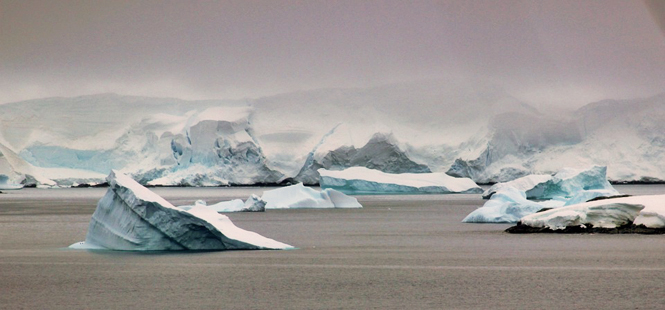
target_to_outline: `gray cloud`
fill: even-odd
[[[152,1],[0,1],[0,103],[46,96],[70,96],[100,92],[179,97],[187,99],[236,97],[252,97],[311,88],[368,86],[401,81],[457,76],[472,80],[486,80],[501,85],[520,98],[537,103],[576,105],[599,99],[647,96],[665,90],[665,38],[644,2],[619,0],[577,1],[567,0],[529,1]]]

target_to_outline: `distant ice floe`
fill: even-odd
[[[248,250],[271,249],[292,249],[292,246],[262,236],[256,233],[244,230],[234,225],[227,216],[219,214],[214,210],[197,203],[186,210],[176,207],[129,177],[113,170],[107,178],[109,188],[106,194],[99,202],[90,222],[85,241],[71,245],[72,248],[142,251],[187,250]]]
[[[509,182],[496,184],[483,193],[483,197],[491,198],[483,206],[475,210],[462,220],[463,222],[476,223],[516,223],[523,217],[534,213],[544,208],[555,208],[582,203],[597,197],[608,197],[620,195],[606,179],[606,167],[595,166],[588,169],[578,169],[564,168],[553,176],[545,175],[530,175]],[[536,202],[527,199],[549,200]]]
[[[588,226],[607,228],[616,228],[627,224],[642,225],[648,228],[665,228],[665,195],[649,195],[647,196],[637,196],[607,199],[588,202],[550,210],[526,216],[520,220],[520,224],[536,228],[548,228],[552,230],[559,230],[576,226],[584,228]]]
[[[206,207],[220,213],[243,212],[264,212],[265,208],[266,202],[259,197],[253,194],[244,202],[240,199],[236,199],[228,201],[224,201],[216,203],[211,205],[207,205],[206,201],[200,200],[195,201],[194,205],[177,206],[182,209],[188,210],[196,206]]]
[[[334,189],[324,189],[320,192],[305,186],[301,183],[272,190],[265,191],[261,199],[266,202],[265,209],[293,209],[314,208],[318,209],[323,208],[362,208],[362,205],[358,202],[356,198],[348,196]]]
[[[332,171],[324,169],[319,169],[321,187],[334,189],[349,194],[436,194],[459,193],[481,193],[482,189],[473,181],[467,178],[457,178],[449,176],[444,173],[408,173],[392,174],[362,167],[353,167],[339,171]]]

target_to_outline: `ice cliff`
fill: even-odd
[[[113,170],[108,177],[109,188],[105,195],[99,202],[90,222],[85,241],[70,246],[74,248],[141,251],[196,250],[247,250],[270,249],[289,249],[291,246],[236,227],[227,216],[219,214],[214,210],[202,205],[196,205],[185,208],[176,207],[127,176]]]

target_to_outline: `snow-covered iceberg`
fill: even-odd
[[[548,229],[553,231],[571,228],[580,228],[584,229],[588,227],[603,228],[612,228],[623,227],[627,225],[638,226],[642,225],[647,228],[660,229],[665,228],[665,195],[650,195],[646,196],[638,196],[604,199],[563,207],[529,215],[521,218],[518,226],[540,229]]]
[[[354,167],[339,171],[331,171],[324,169],[319,169],[320,179],[320,186],[323,188],[331,188],[349,194],[436,194],[459,193],[481,193],[482,189],[474,182],[470,179],[466,178],[457,178],[449,176],[443,173],[411,173],[391,174],[363,167]]]
[[[325,189],[320,192],[305,186],[301,183],[263,192],[261,199],[266,202],[265,209],[285,209],[322,208],[362,208],[362,205],[358,202],[356,198],[348,196],[338,191],[331,189]]]
[[[72,248],[145,251],[180,250],[247,250],[270,249],[289,249],[294,247],[236,227],[227,216],[219,214],[214,210],[202,205],[195,205],[187,210],[176,207],[129,177],[113,170],[107,178],[109,188],[106,194],[99,202],[90,222],[85,241],[71,245]]]
[[[497,183],[483,193],[483,197],[487,198],[499,190],[506,187],[512,187],[525,192],[528,199],[565,199],[570,198],[583,191],[594,190],[601,190],[605,194],[610,196],[619,194],[607,180],[606,174],[607,168],[603,166],[594,166],[587,169],[564,168],[552,176],[544,175],[529,175],[509,182],[501,183]]]
[[[475,210],[465,217],[461,222],[472,223],[514,223],[518,221],[523,217],[534,213],[542,209],[558,207],[562,206],[565,202],[556,200],[541,202],[528,201],[524,192],[512,187],[506,187],[497,192],[481,207]]]
[[[196,206],[206,207],[220,213],[243,212],[264,212],[265,208],[266,202],[259,197],[253,194],[244,202],[240,199],[235,199],[228,201],[224,201],[216,203],[211,205],[207,205],[206,201],[202,200],[197,200],[194,205],[190,205],[178,206],[178,208],[188,210]]]

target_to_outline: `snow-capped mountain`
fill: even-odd
[[[48,98],[0,105],[0,174],[5,174],[13,181],[47,186],[102,182],[111,169],[119,169],[145,184],[207,186],[234,184],[272,184],[294,180],[311,184],[318,182],[317,168],[336,170],[354,166],[363,166],[392,173],[411,172],[447,172],[451,175],[469,177],[478,182],[506,181],[530,173],[551,173],[563,167],[586,167],[594,164],[608,166],[608,178],[617,181],[644,181],[665,180],[665,166],[662,153],[665,148],[665,95],[630,101],[604,101],[587,105],[569,116],[545,115],[494,87],[437,81],[394,85],[363,89],[326,89],[286,94],[256,99],[191,101],[104,94],[71,98]]]

